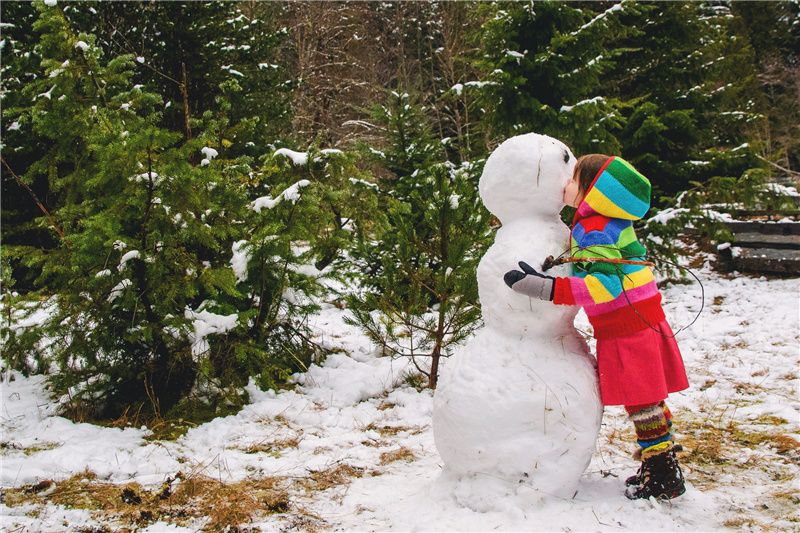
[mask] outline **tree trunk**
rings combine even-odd
[[[192,139],[192,134],[190,126],[190,117],[188,97],[187,79],[185,62],[181,62],[182,76],[182,82],[181,87],[183,100],[184,114],[184,133],[187,140]]]

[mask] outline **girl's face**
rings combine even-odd
[[[573,175],[563,191],[563,201],[566,205],[577,208],[583,199],[583,194],[582,196],[579,190],[579,182],[578,178],[579,174],[579,168],[576,164]]]

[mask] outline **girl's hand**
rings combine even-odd
[[[525,262],[519,261],[519,265],[522,271],[516,270],[511,270],[504,275],[504,282],[514,291],[524,295],[546,301],[552,301],[555,288],[555,278],[538,272]]]

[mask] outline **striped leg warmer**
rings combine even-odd
[[[672,415],[665,403],[663,401],[656,404],[631,406],[625,406],[630,419],[634,424],[638,445],[645,451],[651,452],[668,448],[670,444],[672,433]]]
[[[670,437],[672,438],[673,433],[673,429],[672,414],[670,410],[666,405],[664,401],[661,401],[659,404],[663,411],[666,419],[669,430]]]

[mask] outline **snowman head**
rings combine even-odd
[[[515,219],[557,216],[564,204],[562,200],[564,187],[572,176],[576,158],[565,144],[548,136],[531,133],[510,138],[503,143],[489,156],[479,183],[480,195],[487,209],[505,223]]]

